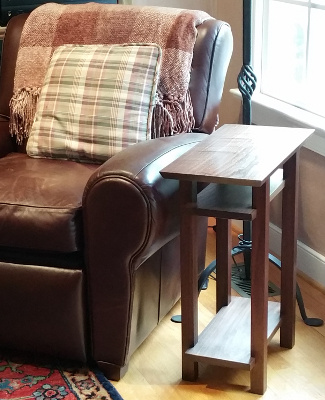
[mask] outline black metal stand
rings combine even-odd
[[[252,31],[252,0],[243,0],[243,64],[237,79],[239,91],[242,93],[242,123],[245,125],[250,125],[252,121],[251,114],[251,99],[256,87],[257,78],[253,71],[252,65],[252,49],[251,45],[252,41],[251,39]],[[250,252],[251,242],[251,223],[248,221],[243,221],[243,240],[247,246],[247,249],[243,248],[246,279],[250,279],[251,251]]]
[[[252,121],[251,114],[251,99],[256,87],[256,78],[251,63],[251,58],[252,50],[251,46],[252,26],[252,0],[243,0],[243,65],[237,79],[238,83],[238,88],[242,95],[242,123],[246,125],[250,125]],[[243,253],[244,261],[244,277],[241,278],[246,281],[250,281],[251,261],[251,250],[252,246],[251,235],[251,222],[247,221],[243,221],[243,235],[240,244],[232,250],[233,257],[236,254]],[[314,326],[318,326],[323,325],[323,320],[316,318],[308,318],[306,314],[303,300],[299,286],[297,285],[297,300],[302,318],[307,325]],[[281,270],[281,262],[277,258],[270,254],[269,255],[269,260]]]
[[[296,286],[296,298],[298,305],[301,317],[306,325],[313,326],[323,326],[323,320],[316,318],[311,318],[307,317],[301,292],[298,283]],[[209,276],[213,277],[213,274],[216,273],[217,264],[216,259],[210,263],[202,273],[200,277],[198,286],[199,294],[204,284],[205,280],[209,278]],[[280,290],[272,285],[272,282],[269,288],[269,296],[273,296],[280,295]],[[270,254],[269,255],[269,259],[277,268],[281,269],[281,262],[277,258]],[[250,291],[249,289],[246,291],[240,291],[246,297],[250,297]],[[235,250],[233,252],[233,256],[240,253]],[[236,275],[237,270],[232,276]],[[236,263],[236,267],[233,269],[236,269],[237,265]],[[181,320],[177,321],[181,323]],[[244,280],[246,278],[241,278]]]
[[[323,325],[323,320],[322,320],[318,318],[311,318],[307,317],[305,309],[302,295],[298,284],[296,284],[296,298],[300,312],[302,318],[305,324],[311,326],[319,326]],[[269,259],[274,265],[280,269],[281,269],[281,262],[277,258],[270,254],[269,255]]]
[[[251,99],[253,94],[256,87],[256,83],[257,79],[253,71],[252,64],[251,56],[252,52],[251,45],[251,39],[252,29],[251,25],[252,21],[252,9],[251,0],[243,0],[243,64],[240,72],[237,79],[239,91],[241,92],[242,96],[242,120],[243,124],[250,125],[251,123]]]

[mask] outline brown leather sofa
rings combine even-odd
[[[66,359],[96,362],[109,379],[118,379],[125,373],[130,356],[157,325],[180,297],[179,272],[179,225],[177,193],[177,182],[163,179],[158,171],[203,139],[206,133],[211,133],[216,125],[225,77],[232,51],[232,36],[230,26],[222,21],[210,20],[199,26],[194,52],[190,86],[197,132],[152,140],[131,146],[99,166],[69,161],[30,158],[26,154],[24,145],[17,145],[8,132],[9,101],[12,95],[15,66],[21,31],[27,16],[23,14],[11,19],[8,25],[3,44],[0,88],[0,347],[47,354]],[[203,225],[198,238],[201,244],[201,265],[203,265],[206,225]]]

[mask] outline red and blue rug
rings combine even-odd
[[[52,365],[43,361],[30,361],[26,363],[20,358],[16,356],[3,356],[0,352],[0,400],[10,399],[15,400],[110,400],[123,400],[115,388],[105,377],[100,371],[90,369],[83,366],[74,366]]]

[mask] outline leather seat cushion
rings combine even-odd
[[[82,215],[82,198],[85,186],[89,178],[98,166],[90,164],[77,163],[72,161],[62,161],[47,159],[36,159],[22,153],[12,153],[0,159],[0,246],[47,251],[74,252],[81,249],[83,240]]]

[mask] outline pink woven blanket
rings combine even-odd
[[[25,23],[22,34],[17,59],[14,84],[14,93],[10,103],[10,131],[12,135],[16,135],[18,142],[29,135],[41,86],[53,51],[59,46],[65,44],[91,44],[158,43],[162,49],[162,63],[158,87],[158,95],[159,99],[155,108],[153,124],[153,137],[171,135],[175,133],[189,132],[194,124],[193,112],[188,90],[193,50],[197,33],[196,27],[211,16],[204,12],[162,7],[115,5],[92,3],[77,5],[61,5],[53,3],[48,3],[39,7],[32,12]]]

